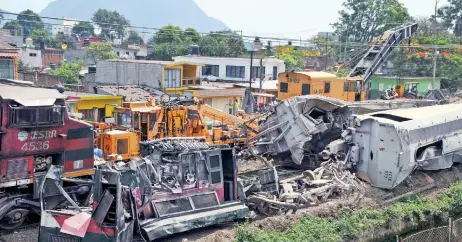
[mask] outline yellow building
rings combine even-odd
[[[337,76],[333,74],[325,72],[285,72],[278,75],[278,99],[283,100],[294,96],[311,95],[320,95],[340,99],[346,101],[355,101],[356,95],[356,87],[357,85],[356,80],[348,80],[345,78],[337,78]]]
[[[199,66],[203,66],[205,65],[195,63],[187,62],[168,62],[163,68],[163,72],[162,74],[164,82],[163,83],[163,89],[165,93],[172,94],[183,94],[185,90],[189,89],[190,86],[200,85],[200,79],[197,72]]]
[[[76,114],[78,113],[83,114],[83,119],[89,121],[100,122],[103,118],[108,117],[112,117],[112,114],[115,107],[122,105],[123,100],[123,96],[113,96],[96,94],[76,92],[67,91],[63,94],[67,95],[68,99],[75,100],[77,101],[68,104],[69,111]]]

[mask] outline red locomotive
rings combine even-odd
[[[59,165],[64,167],[64,177],[68,178],[89,176],[94,173],[93,167],[94,163],[93,151],[94,135],[92,126],[84,122],[69,118],[65,102],[67,97],[55,89],[39,88],[20,84],[16,82],[2,80],[0,84],[0,229],[13,229],[21,225],[30,212],[40,212],[40,205],[39,201],[41,181],[51,165]],[[88,199],[89,188],[64,181],[63,187],[75,198],[83,200]],[[45,191],[44,195],[51,198],[55,195],[53,191]],[[58,205],[62,198],[58,197],[54,202]]]

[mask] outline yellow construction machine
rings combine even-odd
[[[122,160],[128,160],[139,156],[138,141],[152,140],[171,137],[204,137],[206,141],[212,144],[227,144],[231,145],[240,144],[246,144],[248,137],[252,137],[256,135],[258,129],[258,125],[256,121],[249,122],[241,118],[214,108],[204,103],[199,101],[192,105],[165,104],[157,105],[150,100],[149,102],[126,102],[120,107],[116,107],[113,112],[113,124],[105,123],[93,123],[96,133],[96,144],[102,149],[105,159],[115,161],[120,154]],[[205,117],[220,123],[221,124],[214,126],[210,132],[205,121]]]

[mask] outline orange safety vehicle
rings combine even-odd
[[[69,178],[91,176],[94,172],[94,154],[93,150],[94,132],[92,126],[84,122],[70,118],[66,109],[66,96],[62,94],[56,89],[38,88],[24,82],[19,82],[11,80],[0,80],[0,208],[0,228],[5,230],[17,228],[24,222],[28,214],[40,211],[40,206],[38,199],[41,191],[40,186],[41,182],[51,165],[59,165],[64,167],[64,177]],[[71,182],[66,182],[61,185],[68,193],[77,198],[83,203],[89,197],[90,187],[77,185]],[[50,206],[61,204],[59,196],[54,199],[60,192],[45,185],[45,195],[50,202]]]

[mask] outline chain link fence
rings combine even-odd
[[[447,226],[443,226],[429,229],[421,231],[405,237],[401,238],[398,235],[396,241],[399,242],[462,242],[462,218],[455,220],[449,219],[449,222]]]

